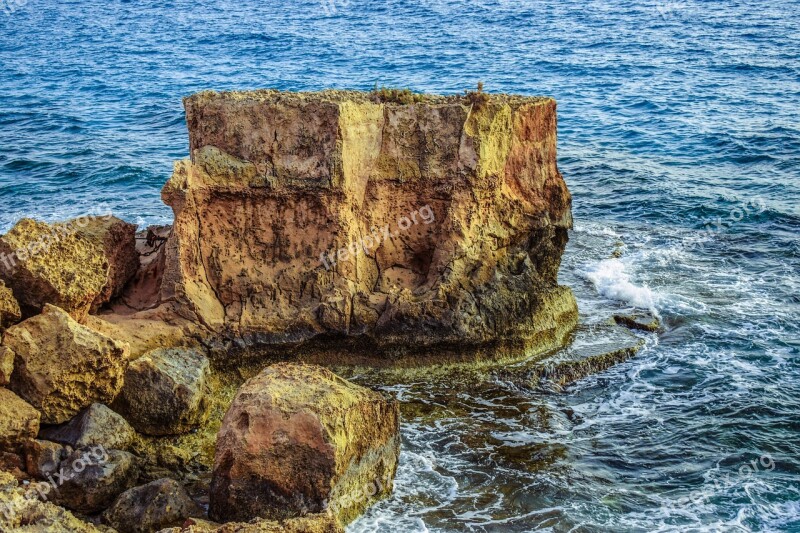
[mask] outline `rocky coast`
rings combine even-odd
[[[617,317],[618,323],[587,332],[578,326],[578,308],[570,288],[558,284],[558,272],[572,222],[570,194],[556,164],[557,121],[555,100],[506,95],[422,96],[389,91],[296,93],[264,91],[223,93],[203,92],[184,99],[191,157],[177,162],[161,196],[175,215],[171,226],[140,228],[110,215],[49,224],[24,218],[0,239],[0,523],[2,531],[239,532],[338,532],[375,502],[390,495],[398,464],[403,406],[379,386],[412,375],[460,375],[479,381],[503,379],[525,387],[553,390],[633,356],[642,342],[625,328],[657,330],[650,317]],[[370,383],[352,379],[364,367],[373,368]]]

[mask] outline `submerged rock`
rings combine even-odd
[[[75,448],[80,448],[98,444],[110,449],[126,450],[130,447],[136,435],[134,430],[123,417],[101,403],[94,403],[67,423],[60,425],[41,428],[40,438],[69,445]]]
[[[196,350],[179,348],[175,349],[159,349],[148,353],[130,364],[125,375],[125,383],[118,398],[113,405],[139,432],[151,435],[174,435],[187,432],[200,425],[208,415],[208,405],[210,365],[208,359]]]
[[[571,383],[606,370],[635,356],[644,345],[644,340],[621,327],[604,325],[580,328],[571,345],[555,355],[526,366],[512,367],[493,372],[497,378],[509,381],[526,388],[551,388],[560,389]]]
[[[660,321],[652,313],[646,312],[638,312],[640,313],[628,314],[618,314],[614,315],[614,321],[618,324],[632,329],[653,332],[657,332],[660,328]]]
[[[329,363],[331,355],[380,358],[413,357],[459,360],[481,357],[518,357],[559,347],[577,322],[577,306],[570,290],[557,284],[557,274],[571,223],[571,197],[556,165],[556,103],[551,99],[488,94],[478,105],[461,97],[424,96],[414,105],[376,102],[368,94],[351,92],[295,93],[261,91],[242,93],[200,93],[185,100],[192,160],[179,162],[161,197],[175,212],[175,223],[163,250],[164,268],[159,300],[175,304],[179,314],[210,329],[220,341],[220,357],[254,348],[290,351],[306,341],[306,359]]]
[[[202,516],[203,512],[188,495],[181,484],[171,479],[160,479],[145,485],[133,488],[121,494],[110,508],[103,513],[103,521],[113,527],[121,533],[149,533],[174,525],[181,525],[188,518],[194,516]]]
[[[28,439],[35,439],[39,431],[40,413],[33,407],[11,391],[0,387],[0,449],[19,449]]]
[[[127,452],[116,450],[105,450],[101,445],[86,449],[76,450],[61,463],[60,468],[63,477],[58,477],[58,484],[53,493],[53,501],[71,510],[89,514],[101,511],[109,506],[116,497],[133,486],[138,476],[138,467],[135,456]]]
[[[42,313],[11,328],[5,333],[4,342],[16,355],[16,364],[11,382],[11,388],[41,412],[43,423],[55,424],[67,421],[81,410],[95,402],[110,402],[121,388],[124,371],[127,365],[128,346],[103,335],[80,324],[64,311],[48,303]]]
[[[21,318],[21,311],[19,305],[10,288],[9,289],[0,278],[0,334],[8,327],[18,322]]]
[[[218,435],[210,498],[210,518],[222,521],[234,520],[245,521],[255,518],[283,519],[330,510],[343,524],[351,521],[373,502],[391,493],[399,452],[399,412],[397,403],[387,400],[380,394],[351,383],[320,367],[277,363],[242,385],[224,419]],[[374,488],[366,497],[352,498],[353,494],[361,494],[367,484]]]

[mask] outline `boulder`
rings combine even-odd
[[[67,423],[57,426],[43,427],[40,431],[40,438],[69,445],[75,448],[81,448],[99,444],[108,449],[128,450],[136,436],[135,431],[123,417],[101,403],[94,403]]]
[[[26,480],[30,477],[27,472],[24,458],[17,453],[2,451],[0,454],[0,471],[10,472],[17,480]]]
[[[0,278],[0,334],[8,327],[18,322],[21,318],[21,311],[18,303],[11,289],[5,286],[4,282]]]
[[[125,383],[113,407],[127,419],[137,431],[150,435],[174,435],[188,432],[201,424],[208,416],[208,405],[210,365],[206,357],[193,348],[156,349],[132,362],[125,373]]]
[[[61,462],[69,455],[67,450],[60,443],[44,440],[32,440],[25,444],[25,462],[28,473],[35,478],[39,479],[43,479],[57,471]]]
[[[30,485],[24,489],[18,486],[18,482],[10,474],[0,471],[0,531],[5,532],[30,533],[107,533],[93,525],[82,521],[66,510],[49,502],[39,501],[39,496],[44,493],[44,486],[50,486],[45,483]]]
[[[419,357],[438,360],[511,357],[522,358],[561,346],[577,322],[577,305],[569,288],[558,285],[557,275],[572,223],[571,196],[556,164],[556,103],[553,99],[483,94],[477,102],[461,96],[422,95],[412,104],[358,92],[289,93],[274,91],[200,93],[185,99],[191,158],[178,163],[161,195],[176,217],[166,245],[160,301],[175,302],[181,315],[203,325],[232,346],[269,346],[272,352],[292,349],[306,341],[309,360],[328,363],[331,357]],[[219,349],[219,357],[235,357],[242,351]]]
[[[33,407],[11,391],[0,387],[0,449],[20,449],[25,442],[30,439],[35,439],[39,431],[40,419],[40,413]]]
[[[336,518],[345,524],[360,514],[370,503],[391,493],[399,452],[399,413],[398,404],[371,390],[353,384],[320,367],[295,364],[277,364],[268,368],[242,386],[225,416],[218,434],[210,495],[210,518],[220,521],[245,521],[258,517],[279,520],[332,509]],[[366,484],[374,484],[375,490],[369,497],[345,502],[346,496],[361,491]]]
[[[5,346],[0,345],[0,386],[5,386],[9,384],[13,372],[15,355],[11,349]]]
[[[53,304],[65,310],[78,320],[82,320],[87,314],[92,303],[107,284],[108,264],[101,246],[78,231],[77,224],[69,222],[52,225],[28,219],[22,219],[7,233],[0,238],[0,275],[12,289],[26,315],[36,314],[47,304]]]
[[[71,510],[87,514],[98,512],[108,507],[119,495],[136,484],[139,472],[136,458],[130,453],[117,450],[105,450],[101,445],[86,449],[76,450],[61,463],[59,471],[61,475],[53,492],[53,501]]]
[[[47,303],[43,313],[10,328],[5,332],[4,343],[16,354],[15,367],[10,387],[42,413],[42,422],[50,424],[62,423],[76,415],[79,411],[95,402],[110,402],[116,395],[122,385],[123,377],[127,362],[128,346],[81,325],[63,310]]]
[[[103,521],[121,533],[150,533],[169,526],[180,525],[188,518],[194,516],[202,516],[204,513],[190,497],[179,482],[166,478],[154,481],[148,484],[130,489],[119,496],[112,506],[103,513]]]
[[[660,323],[659,319],[649,312],[637,312],[639,313],[627,314],[615,314],[613,318],[617,324],[636,330],[640,330],[650,332],[657,332],[660,328]]]

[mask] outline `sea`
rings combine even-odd
[[[583,329],[603,324],[615,313],[648,310],[660,317],[664,332],[644,335],[646,346],[635,358],[556,392],[525,390],[500,380],[475,388],[422,379],[385,387],[403,402],[402,453],[393,496],[377,504],[348,528],[348,532],[501,532],[800,531],[800,21],[799,0],[329,0],[255,1],[0,0],[0,233],[25,216],[51,221],[104,211],[141,225],[170,223],[172,214],[159,198],[174,161],[189,155],[182,98],[197,91],[266,88],[293,90],[403,88],[432,93],[461,93],[483,83],[486,91],[553,96],[559,104],[559,166],[574,197],[574,226],[559,278],[576,293]]]

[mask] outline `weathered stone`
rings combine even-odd
[[[318,513],[330,508],[343,524],[355,518],[371,503],[391,493],[399,452],[399,411],[397,403],[386,399],[380,394],[351,383],[320,367],[277,363],[242,385],[225,417],[218,435],[210,497],[210,518],[222,521],[234,520],[245,521],[253,518],[286,519],[308,512]],[[366,484],[377,484],[372,497],[345,502],[347,496],[362,489]]]
[[[128,422],[121,416],[102,404],[96,402],[63,425],[44,427],[40,430],[40,438],[69,445],[75,448],[81,448],[99,444],[108,449],[128,450],[135,437],[135,432]]]
[[[110,402],[120,389],[127,362],[128,346],[103,335],[78,323],[64,311],[48,304],[42,313],[11,328],[5,333],[4,342],[16,355],[16,363],[10,387],[40,411],[43,423],[54,424],[65,422],[94,402]]]
[[[0,264],[0,275],[12,289],[25,314],[30,315],[37,313],[47,304],[53,304],[65,310],[78,320],[84,319],[93,301],[101,292],[107,281],[108,265],[102,249],[97,243],[78,231],[77,221],[51,225],[29,219],[22,219],[7,233],[0,238],[0,253],[4,259]]]
[[[5,346],[0,345],[0,386],[5,386],[9,384],[13,372],[15,355],[11,349]]]
[[[483,105],[473,105],[462,97],[423,96],[415,105],[376,102],[368,94],[352,92],[290,93],[261,91],[244,93],[201,93],[185,100],[192,160],[179,162],[161,197],[175,212],[175,224],[163,251],[165,259],[160,301],[175,303],[180,314],[210,329],[237,348],[268,346],[271,352],[288,351],[307,341],[312,360],[325,361],[329,354],[394,358],[406,355],[457,360],[476,357],[524,357],[560,346],[577,321],[577,306],[570,290],[557,284],[557,274],[572,222],[570,195],[556,165],[556,104],[552,99],[489,95]]]
[[[2,451],[0,454],[0,471],[10,472],[17,480],[25,480],[29,477],[27,472],[24,458],[17,453]]]
[[[25,444],[25,462],[28,473],[35,478],[42,479],[57,471],[60,464],[68,455],[67,450],[59,443],[46,440],[32,440]]]
[[[105,533],[91,524],[81,521],[68,511],[49,502],[41,502],[38,496],[37,485],[32,485],[25,489],[18,487],[18,483],[10,474],[0,471],[0,531],[5,532],[30,533]],[[47,485],[43,481],[42,486]]]
[[[11,391],[0,387],[0,449],[11,449],[18,450],[27,440],[36,438],[39,430],[40,418],[40,413],[33,407]]]
[[[657,332],[660,328],[660,321],[652,313],[646,312],[638,312],[640,313],[628,314],[617,314],[613,316],[614,320],[617,324],[622,325],[631,329],[653,332]]]
[[[127,452],[116,450],[105,450],[101,445],[86,449],[76,450],[62,462],[60,468],[66,475],[66,480],[57,487],[53,494],[53,501],[71,510],[83,513],[95,513],[108,507],[116,497],[133,486],[138,478],[138,467],[135,456]]]
[[[139,266],[139,255],[136,249],[136,225],[121,220],[113,216],[91,218],[78,232],[98,244],[103,250],[108,266],[108,271],[106,283],[102,290],[94,300],[91,307],[96,308],[108,302],[113,298],[119,296],[126,285],[136,273]]]
[[[190,519],[181,527],[165,529],[158,533],[344,533],[344,529],[330,513],[306,515],[302,517],[287,519],[283,521],[257,520],[247,523],[229,523],[222,525],[199,519]]]
[[[173,435],[187,432],[201,424],[207,418],[210,365],[208,359],[197,351],[190,349],[177,348],[175,349],[157,349],[146,354],[130,364],[125,375],[125,383],[116,401],[113,405],[133,426],[137,431],[150,435]]]
[[[6,287],[1,278],[0,281],[0,334],[8,327],[18,322],[21,318],[21,311],[19,305],[10,288]]]
[[[189,496],[181,484],[171,479],[160,479],[145,485],[130,489],[119,496],[112,506],[103,515],[104,522],[113,527],[121,533],[150,533],[169,526],[180,525],[188,518],[194,516],[202,516],[203,512]]]

